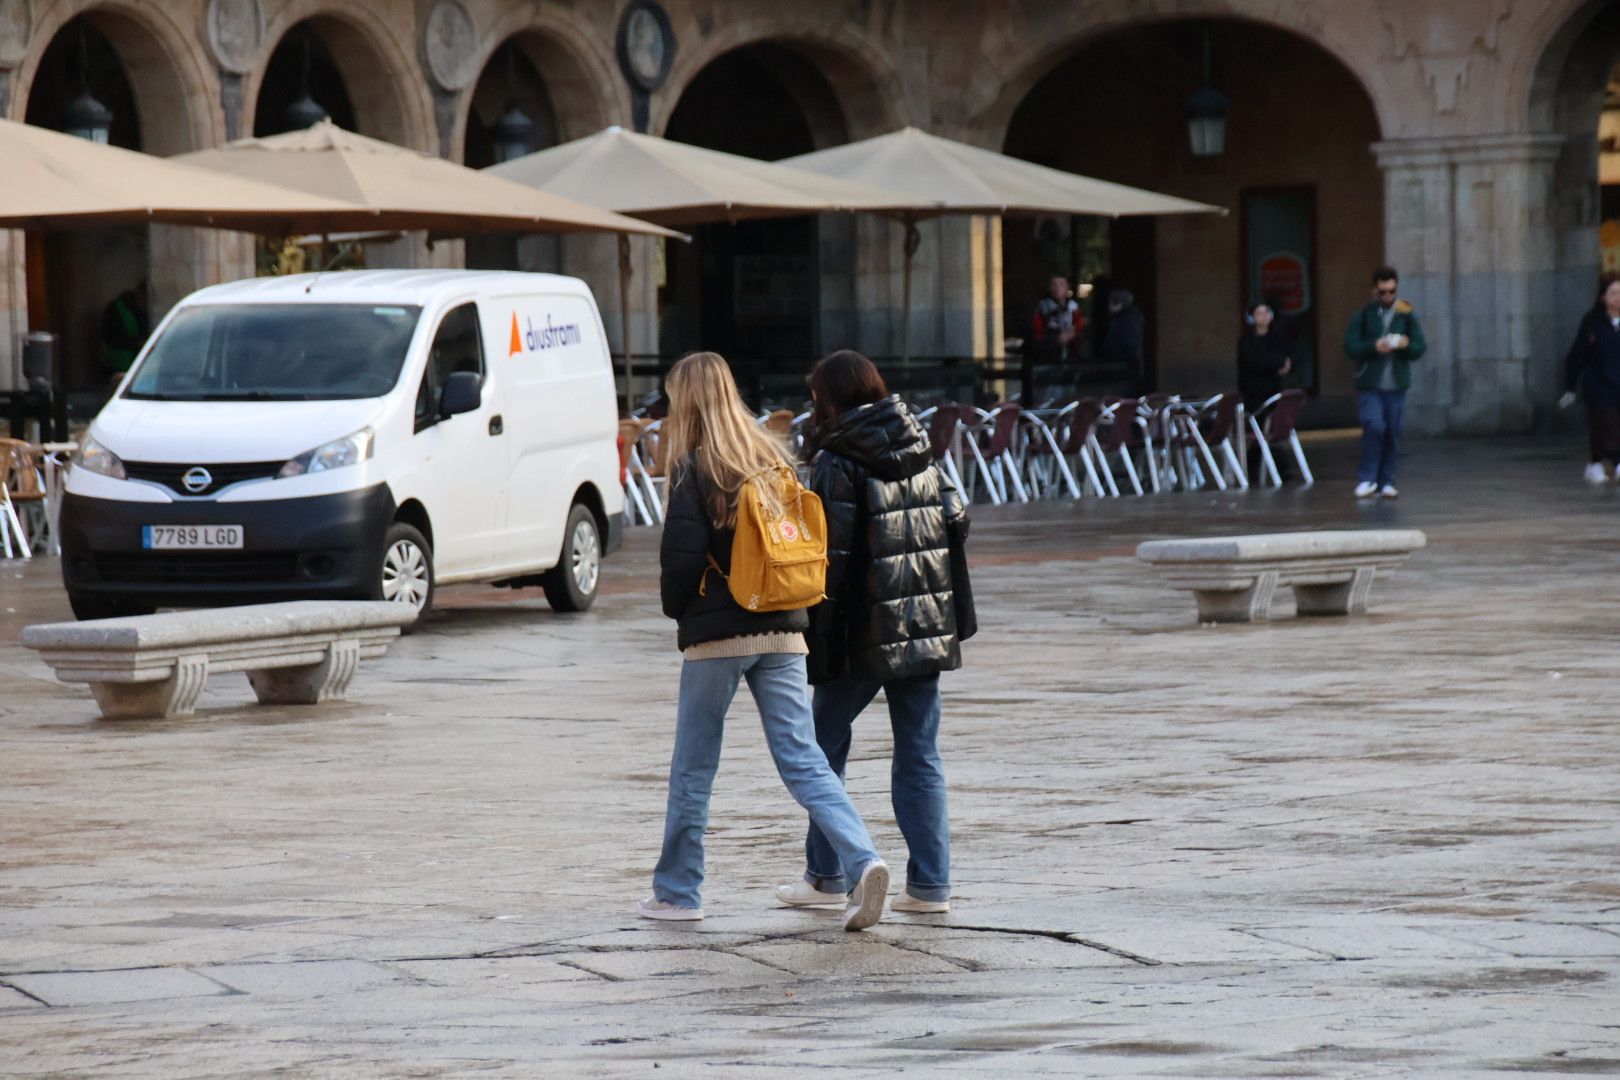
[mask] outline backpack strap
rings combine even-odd
[[[719,565],[712,552],[707,555],[707,564],[700,579],[698,593],[699,597],[706,597],[706,587],[708,574],[711,570],[720,575],[723,580],[729,581],[729,577]]]

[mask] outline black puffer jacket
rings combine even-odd
[[[933,463],[927,435],[898,397],[892,396],[844,414],[816,436],[819,450],[812,463],[810,487],[824,500],[829,533],[828,599],[811,610],[809,681],[822,684],[846,675],[880,681],[929,675],[961,666],[951,580],[946,516],[965,526],[966,507]]]
[[[715,528],[705,509],[704,483],[689,463],[682,463],[672,474],[660,555],[662,613],[678,621],[678,646],[682,651],[695,644],[737,636],[807,630],[809,623],[806,611],[749,612],[736,603],[724,578],[709,567],[708,559],[711,554],[720,567],[729,573],[734,530]]]

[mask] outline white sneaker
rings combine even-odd
[[[1380,489],[1378,493],[1380,497],[1390,499],[1396,499],[1400,496],[1397,488],[1391,484],[1386,484]]]
[[[916,914],[948,913],[950,909],[949,901],[932,901],[920,899],[913,896],[907,891],[903,891],[890,902],[891,911]]]
[[[1606,467],[1600,462],[1592,462],[1585,468],[1584,479],[1588,484],[1599,485],[1606,483],[1609,478]]]
[[[774,891],[777,901],[786,906],[800,907],[839,906],[847,904],[849,899],[844,893],[819,890],[808,882],[801,879],[791,883],[776,886]]]
[[[844,926],[847,931],[863,930],[876,924],[882,918],[889,882],[889,871],[887,865],[880,860],[868,865],[861,875],[852,893],[845,917]]]
[[[1378,491],[1378,487],[1375,483],[1369,482],[1360,482],[1356,487],[1354,493],[1356,498],[1360,499],[1374,497]]]
[[[1620,464],[1617,464],[1615,468],[1614,479],[1618,482],[1620,482]]]
[[[637,900],[635,907],[637,914],[645,918],[664,921],[697,921],[704,919],[704,911],[700,908],[679,907],[655,898]]]

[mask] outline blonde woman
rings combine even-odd
[[[665,380],[671,408],[662,428],[665,460],[673,464],[661,552],[661,596],[664,615],[676,619],[683,660],[662,852],[653,876],[653,897],[637,902],[637,913],[656,920],[702,919],[703,839],[711,791],[720,756],[724,717],[742,680],[746,680],[759,710],[769,748],[783,782],[832,845],[846,881],[854,882],[845,915],[845,929],[862,930],[878,922],[885,904],[889,875],[859,814],[816,740],[806,676],[806,610],[753,613],[736,604],[716,566],[728,573],[739,492],[747,480],[793,462],[787,446],[763,430],[743,406],[727,363],[718,355],[707,351],[682,358]]]

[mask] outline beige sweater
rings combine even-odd
[[[743,657],[768,654],[808,655],[809,650],[803,632],[778,632],[737,636],[698,643],[683,651],[683,659],[688,661]]]

